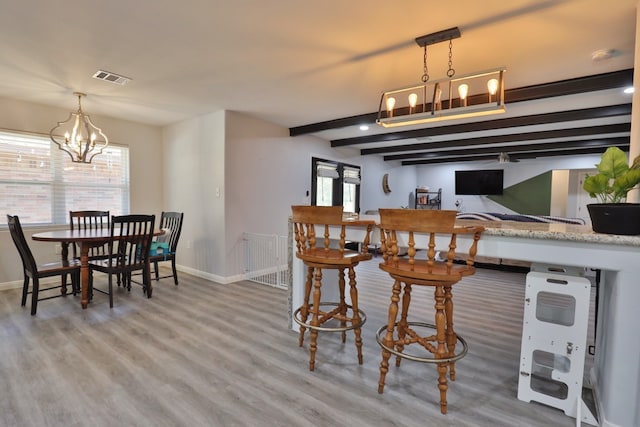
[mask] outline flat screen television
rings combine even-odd
[[[503,169],[496,170],[461,170],[455,171],[455,195],[501,195],[503,192]]]

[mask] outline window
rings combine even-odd
[[[342,205],[345,212],[359,212],[360,172],[360,167],[316,158],[312,158],[312,205],[321,206],[338,206]]]
[[[22,223],[34,225],[59,224],[68,224],[69,210],[109,210],[112,215],[129,213],[129,171],[128,148],[110,145],[104,152],[93,159],[91,164],[73,163],[67,154],[59,149],[46,136],[6,132],[0,131],[0,217],[6,219],[6,214],[19,215]]]

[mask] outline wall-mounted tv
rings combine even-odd
[[[459,170],[455,171],[455,195],[501,195],[503,192],[503,169],[495,170]]]

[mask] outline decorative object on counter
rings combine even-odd
[[[616,147],[609,147],[602,155],[600,163],[596,165],[598,171],[597,175],[587,176],[583,184],[583,189],[589,193],[590,197],[598,199],[599,203],[588,204],[587,206],[590,216],[593,230],[600,233],[627,235],[640,235],[640,203],[625,203],[627,195],[640,181],[640,156],[636,157],[630,168],[627,155],[620,149]]]
[[[383,262],[379,264],[380,269],[387,272],[394,280],[387,324],[377,330],[376,339],[382,350],[378,393],[383,393],[391,355],[395,355],[395,365],[399,368],[402,359],[433,364],[437,366],[441,414],[447,414],[447,376],[455,382],[455,362],[465,356],[468,349],[466,341],[454,331],[452,287],[464,277],[476,273],[473,265],[478,242],[485,227],[479,226],[455,227],[456,210],[422,210],[380,209],[380,231]],[[408,320],[411,300],[413,286],[428,286],[434,288],[434,324]],[[448,250],[436,251],[436,233],[448,242]],[[464,264],[454,264],[456,248],[462,250],[467,249]],[[463,245],[458,237],[464,235],[470,237],[469,245]],[[407,247],[407,256],[400,256],[400,247]],[[445,260],[440,260],[440,256],[444,256]]]
[[[66,152],[74,163],[90,163],[93,158],[102,153],[104,149],[108,146],[108,139],[101,129],[94,125],[89,116],[82,111],[81,104],[81,97],[86,96],[84,93],[74,92],[78,99],[78,111],[70,113],[69,117],[64,121],[56,123],[58,124],[49,131],[50,138],[61,150]]]
[[[411,125],[442,120],[489,115],[505,112],[504,99],[504,74],[506,69],[502,67],[456,77],[452,59],[452,40],[461,36],[459,28],[454,27],[448,29],[418,37],[414,41],[424,49],[422,83],[421,85],[384,92],[381,97],[376,122],[384,128]],[[447,78],[430,82],[427,61],[427,46],[449,40],[449,48]]]

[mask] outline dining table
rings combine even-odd
[[[73,243],[78,245],[80,249],[81,291],[81,304],[83,309],[88,308],[89,298],[89,251],[93,247],[107,243],[112,238],[111,229],[64,229],[41,232],[33,234],[32,239],[36,241],[53,242],[61,243],[61,255],[62,261],[68,260],[68,244]],[[147,294],[150,298],[152,291],[152,287],[151,280],[147,280]],[[164,230],[154,230],[154,236],[162,235]]]

